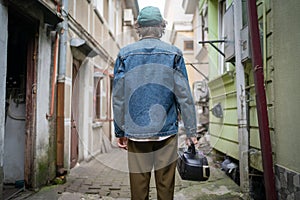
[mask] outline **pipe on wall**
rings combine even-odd
[[[275,188],[275,178],[273,169],[273,165],[272,150],[270,138],[269,124],[267,108],[266,97],[264,85],[264,77],[263,64],[260,43],[260,38],[258,24],[258,17],[257,12],[256,1],[252,0],[247,0],[248,10],[248,18],[249,28],[251,39],[250,39],[252,58],[252,63],[254,78],[256,97],[257,112],[259,128],[261,148],[262,152],[262,159],[263,165],[266,196],[267,200],[276,200],[277,196]]]
[[[53,60],[53,68],[52,79],[52,83],[51,88],[52,86],[51,93],[51,99],[50,110],[49,114],[46,114],[46,117],[48,120],[52,118],[53,117],[54,109],[54,101],[56,85],[57,77],[57,61],[59,49],[59,34],[57,33],[56,32],[55,39],[54,53]]]
[[[57,12],[60,12],[60,5],[58,0],[52,0],[52,1],[57,7]]]
[[[65,95],[64,97],[65,89],[65,83],[67,52],[68,26],[68,0],[62,0],[61,8],[61,12],[63,19],[63,21],[59,24],[60,28],[60,32],[61,36],[60,35],[59,60],[58,76],[57,91],[57,114],[56,133],[57,131],[56,138],[56,142],[57,146],[56,153],[57,158],[56,163],[57,170],[58,174],[62,174],[65,173],[64,164],[64,142],[65,142],[64,138],[65,130],[64,132],[65,127],[64,122],[64,112],[65,108],[64,105]]]
[[[234,22],[235,52],[235,56],[236,78],[236,96],[237,106],[238,128],[239,154],[240,179],[240,186],[241,190],[248,199],[249,197],[249,186],[250,188],[249,179],[249,153],[248,155],[249,147],[249,137],[247,111],[247,102],[245,84],[245,72],[241,54],[242,50],[241,42],[241,37],[240,33],[243,27],[242,18],[242,0],[234,0]]]

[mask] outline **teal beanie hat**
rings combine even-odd
[[[159,8],[151,6],[146,6],[148,7],[145,7],[140,11],[138,16],[137,19],[138,24],[143,27],[148,26],[155,26],[160,24],[163,20],[162,16],[160,12]]]

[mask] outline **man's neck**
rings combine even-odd
[[[153,35],[148,35],[150,36],[144,36],[140,39],[145,39],[149,38],[160,39],[160,38]]]

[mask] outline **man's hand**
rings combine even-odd
[[[119,148],[123,148],[123,149],[127,150],[127,146],[128,138],[126,137],[120,137],[122,138],[117,138],[117,143]]]

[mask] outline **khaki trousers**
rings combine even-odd
[[[154,169],[155,180],[158,200],[172,200],[174,195],[175,175],[177,156],[177,136],[173,136],[162,141],[155,141],[143,142],[128,140],[128,159],[130,180],[131,196],[131,200],[145,200],[149,199],[149,187],[151,175],[151,171]]]

